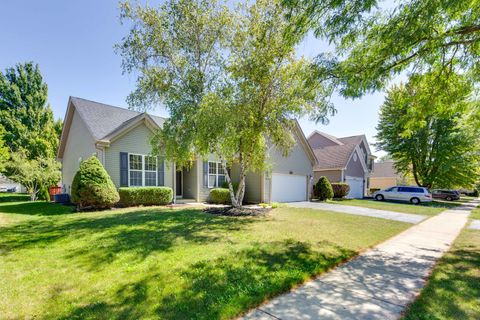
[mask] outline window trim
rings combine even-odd
[[[211,160],[207,161],[207,188],[211,189],[214,188],[219,187],[218,183],[219,179],[219,176],[223,176],[226,180],[226,173],[221,174],[220,172],[219,174],[219,167],[221,166],[221,162],[217,161],[209,161]],[[215,173],[210,173],[210,163],[215,163]],[[210,176],[215,176],[215,181],[213,187],[210,183]]]
[[[127,164],[128,172],[128,187],[145,187],[145,173],[148,172],[150,173],[155,172],[156,182],[155,186],[159,185],[158,184],[158,158],[157,156],[141,154],[137,153],[128,153],[128,166]],[[135,169],[131,169],[130,166],[130,155],[139,156],[143,157],[142,158],[142,168],[141,170]],[[142,174],[142,184],[140,185],[131,185],[130,180],[131,180],[130,173],[132,171],[137,172],[141,172]],[[148,157],[154,157],[156,161],[156,167],[155,171],[151,170],[146,170],[146,165],[145,158]]]

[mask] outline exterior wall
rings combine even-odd
[[[151,153],[151,149],[150,140],[152,133],[146,126],[145,124],[140,124],[116,140],[111,143],[110,147],[105,148],[105,161],[104,165],[112,180],[117,187],[120,187],[120,152],[127,152],[147,155]],[[165,186],[173,187],[172,164],[165,163],[165,178],[164,176]]]
[[[258,203],[262,202],[261,187],[261,175],[257,173],[249,172],[251,173],[247,173],[246,178],[246,182],[245,180],[246,186],[244,200],[244,202],[249,203]]]
[[[77,111],[74,111],[71,125],[67,139],[62,160],[62,177],[63,191],[67,193],[71,192],[71,186],[74,176],[79,169],[80,161],[86,159],[99,151],[95,147],[95,142],[93,137],[90,133]],[[97,155],[101,161],[101,154]]]
[[[314,133],[308,140],[308,141],[313,149],[325,148],[325,147],[338,145],[338,144],[317,133]]]
[[[342,182],[342,170],[328,170],[324,171],[315,171],[314,174],[313,184],[316,184],[320,178],[322,176],[326,176],[329,181],[332,182]]]
[[[183,198],[191,198],[195,199],[196,198],[197,190],[197,167],[198,165],[196,160],[190,168],[184,168],[183,171]]]
[[[272,172],[281,173],[288,173],[298,175],[313,176],[313,168],[311,163],[305,151],[298,140],[286,158],[282,154],[282,153],[275,149],[271,149],[269,153],[270,161],[272,165]]]
[[[371,189],[373,188],[384,189],[397,185],[397,179],[394,177],[383,177],[385,178],[379,177],[370,177],[370,184],[369,188]]]
[[[347,165],[345,172],[345,176],[357,177],[361,177],[364,178],[365,176],[365,172],[363,168],[361,162],[365,159],[362,159],[360,154],[359,154],[356,150],[354,154],[351,158]],[[354,159],[356,153],[357,158],[356,162]]]
[[[198,184],[199,188],[198,193],[199,197],[198,201],[205,201],[208,199],[210,191],[213,188],[209,188],[204,185],[204,181],[203,162],[206,161],[218,161],[218,159],[212,154],[211,154],[204,158],[199,158],[199,163],[200,167],[198,168],[199,178],[199,182]]]

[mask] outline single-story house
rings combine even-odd
[[[75,97],[70,97],[64,121],[57,157],[62,164],[62,188],[65,193],[70,193],[72,181],[81,161],[95,154],[99,159],[117,187],[154,186],[168,186],[175,190],[176,199],[181,198],[203,201],[207,199],[212,188],[221,186],[225,180],[225,175],[219,161],[212,155],[203,158],[198,156],[189,168],[181,168],[164,160],[161,156],[157,157],[151,154],[150,140],[154,131],[162,127],[165,118]],[[312,184],[313,168],[316,163],[316,158],[298,123],[296,122],[295,138],[297,143],[286,158],[281,153],[273,148],[267,150],[271,165],[270,172],[247,173],[245,203],[271,202],[304,201],[309,199]],[[239,180],[235,175],[235,165],[232,169],[232,180]]]
[[[414,181],[397,172],[394,166],[395,162],[392,160],[384,160],[386,161],[376,162],[375,165],[375,171],[371,173],[370,180],[370,189],[385,189],[393,186],[400,185],[416,185]]]
[[[367,194],[369,186],[369,177],[374,168],[374,161],[375,157],[371,152],[365,135],[352,136],[348,137],[338,138],[320,131],[315,131],[308,136],[308,141],[314,152],[317,159],[317,164],[314,168],[314,184],[318,181],[321,176],[326,176],[330,182],[346,182],[351,187],[347,198],[362,198]]]

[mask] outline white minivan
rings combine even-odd
[[[387,189],[378,191],[373,194],[374,199],[378,201],[388,200],[403,201],[408,201],[413,204],[418,204],[422,202],[432,202],[432,196],[428,189],[423,187],[401,186],[396,186]]]

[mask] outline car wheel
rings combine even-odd
[[[415,197],[411,199],[410,198],[410,202],[415,205],[421,204],[420,203],[420,199]]]
[[[448,201],[452,201],[453,199],[450,197],[446,197],[447,202]]]
[[[376,195],[375,199],[378,201],[383,201],[384,200],[384,196],[380,194],[378,195]]]

